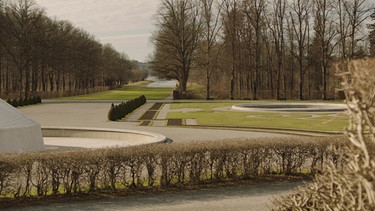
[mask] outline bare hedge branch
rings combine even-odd
[[[333,143],[339,151],[349,142],[340,137],[288,137],[280,138],[240,140],[230,140],[219,142],[207,142],[201,143],[152,145],[122,148],[111,148],[92,150],[58,151],[49,151],[37,153],[9,154],[0,154],[0,198],[40,196],[63,194],[64,195],[105,191],[116,191],[129,189],[156,188],[164,188],[211,182],[221,182],[229,180],[243,180],[284,175],[310,175],[314,173],[323,171],[331,163],[340,163],[342,158],[329,148]]]
[[[374,105],[375,95],[375,59],[367,59],[365,60],[347,61],[337,65],[342,81],[342,86],[346,96],[346,100],[348,111],[350,115],[349,125],[345,133],[351,144],[349,147],[343,148],[336,146],[331,162],[324,174],[318,175],[313,183],[292,194],[282,198],[274,202],[275,210],[375,210],[375,150],[375,109]],[[340,158],[340,154],[345,156]]]

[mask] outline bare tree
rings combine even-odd
[[[334,6],[331,1],[325,0],[314,0],[315,14],[315,24],[314,22],[315,39],[316,41],[313,46],[317,49],[316,54],[316,59],[314,59],[318,64],[321,71],[323,87],[323,94],[322,99],[327,101],[327,89],[328,71],[329,65],[332,60],[332,56],[334,49],[338,42],[335,43],[334,40],[337,34],[334,24],[335,20],[333,13]]]
[[[255,101],[258,97],[257,94],[258,88],[260,81],[260,76],[262,49],[262,33],[265,23],[265,17],[264,17],[267,4],[268,3],[264,0],[249,0],[245,1],[245,13],[247,17],[248,21],[252,27],[255,36],[254,37],[253,44],[255,51],[254,53],[255,57],[255,67],[253,87],[253,98]]]
[[[70,22],[64,21],[54,20],[46,16],[43,10],[36,5],[33,0],[26,0],[4,1],[0,1],[0,91],[1,97],[8,98],[22,98],[34,95],[39,95],[42,97],[56,97],[68,94],[81,94],[101,89],[103,85],[108,86],[115,84],[121,85],[132,79],[133,75],[129,69],[133,67],[127,57],[119,53],[111,55],[113,60],[117,61],[115,68],[110,69],[105,65],[103,51],[104,47],[94,37],[83,30],[75,28]],[[107,71],[110,72],[116,72],[115,77],[110,78],[108,74],[102,74]]]
[[[202,21],[202,27],[203,29],[202,34],[203,56],[202,54],[201,64],[205,70],[206,84],[206,100],[210,99],[211,76],[213,72],[217,67],[217,62],[219,54],[218,50],[215,51],[212,49],[218,46],[217,39],[220,31],[222,27],[220,20],[220,15],[222,7],[222,3],[217,0],[200,0],[201,11]]]
[[[298,64],[299,78],[299,99],[303,101],[303,94],[304,78],[307,71],[308,71],[309,65],[307,61],[309,50],[309,41],[310,33],[309,29],[310,21],[311,4],[310,0],[295,0],[291,3],[290,10],[291,28],[293,32],[296,43],[296,52],[292,52],[297,60]]]
[[[32,38],[37,22],[40,21],[44,11],[37,9],[34,2],[27,0],[21,0],[19,1],[5,6],[5,13],[1,22],[2,35],[1,36],[0,43],[11,58],[15,65],[18,71],[18,88],[20,97],[28,96],[29,92],[30,76],[30,64],[32,52]],[[23,84],[25,79],[25,85]]]
[[[230,73],[231,77],[230,82],[230,99],[235,99],[235,92],[237,77],[237,69],[239,46],[239,42],[240,44],[238,33],[239,35],[240,29],[239,22],[241,22],[240,7],[242,3],[238,0],[224,0],[222,15],[223,19],[224,29],[225,42],[226,46],[230,49],[231,64]]]
[[[0,45],[0,94],[2,93],[3,89],[3,74],[2,70],[3,68],[4,52],[3,47],[4,46]],[[4,4],[1,0],[0,3],[0,25],[1,27],[3,20],[4,22]],[[2,39],[2,34],[0,31],[0,39]]]
[[[362,27],[364,22],[369,16],[368,12],[370,11],[370,8],[366,8],[366,0],[353,0],[349,1],[344,1],[344,8],[348,16],[349,22],[349,58],[363,57],[360,52],[356,52],[357,48],[357,42],[362,41],[366,38],[363,34],[362,36],[357,32],[361,31],[361,27]]]
[[[338,0],[333,2],[335,4],[334,7],[335,9],[336,7],[336,12],[338,16],[338,20],[336,24],[337,26],[338,36],[339,34],[338,39],[340,51],[339,51],[341,59],[346,59],[348,54],[347,51],[347,44],[346,46],[348,36],[349,26],[347,15],[347,14],[344,9],[344,0]]]
[[[186,93],[189,73],[195,58],[194,56],[199,44],[199,37],[202,29],[198,8],[194,1],[184,0],[163,0],[157,16],[157,30],[154,35],[153,39],[155,46],[155,51],[151,62],[151,66],[154,71],[158,72],[163,76],[179,80],[180,94]]]
[[[358,47],[358,43],[364,40],[365,36],[358,32],[361,32],[363,24],[368,17],[368,13],[370,9],[368,7],[367,0],[337,0],[334,1],[337,14],[338,14],[338,21],[337,26],[339,34],[340,50],[342,60],[343,59],[351,59],[363,56]]]
[[[270,31],[271,31],[274,44],[274,48],[276,53],[277,64],[276,71],[276,99],[280,99],[281,95],[280,91],[282,82],[281,77],[283,73],[284,69],[285,51],[285,24],[286,8],[287,0],[278,0],[272,5],[273,7],[269,18],[268,25]]]

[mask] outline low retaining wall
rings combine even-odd
[[[165,136],[158,134],[140,131],[129,130],[109,129],[85,128],[77,128],[55,127],[43,127],[42,130],[43,137],[63,137],[78,138],[101,139],[113,140],[126,141],[138,141],[142,144],[152,144],[163,143],[167,141],[167,139]]]

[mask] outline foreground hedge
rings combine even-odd
[[[325,137],[323,138],[280,138],[239,141],[211,142],[200,143],[152,145],[124,148],[111,148],[95,150],[55,151],[49,151],[37,153],[5,154],[0,154],[0,197],[27,197],[35,195],[40,196],[59,194],[74,194],[101,191],[114,191],[128,189],[137,189],[145,187],[151,188],[163,188],[214,181],[239,180],[254,179],[266,176],[270,177],[282,175],[303,174],[309,174],[319,171],[323,171],[331,161],[339,166],[341,158],[341,150],[346,138],[338,137]],[[331,143],[334,150],[330,147]]]

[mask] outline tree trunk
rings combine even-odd
[[[43,92],[46,92],[47,90],[47,81],[45,73],[45,66],[43,63],[42,67],[42,71],[41,75],[42,81],[42,88]]]
[[[25,69],[25,88],[24,92],[25,92],[24,94],[26,98],[29,97],[30,85],[30,67],[28,64]]]
[[[23,96],[23,72],[21,67],[19,67],[19,72],[18,85],[19,97],[22,98]]]
[[[303,79],[304,79],[302,71],[300,69],[300,73],[299,86],[299,100],[303,100]]]
[[[38,81],[38,65],[36,61],[33,62],[32,71],[32,83],[31,81],[32,88],[32,92],[36,92],[37,91]]]
[[[206,100],[209,100],[210,98],[210,76],[209,71],[206,71]]]
[[[322,66],[323,83],[323,94],[322,98],[323,100],[327,100],[327,67],[325,67],[324,63]]]
[[[2,65],[2,57],[0,54],[0,96],[3,91],[3,80]]]

